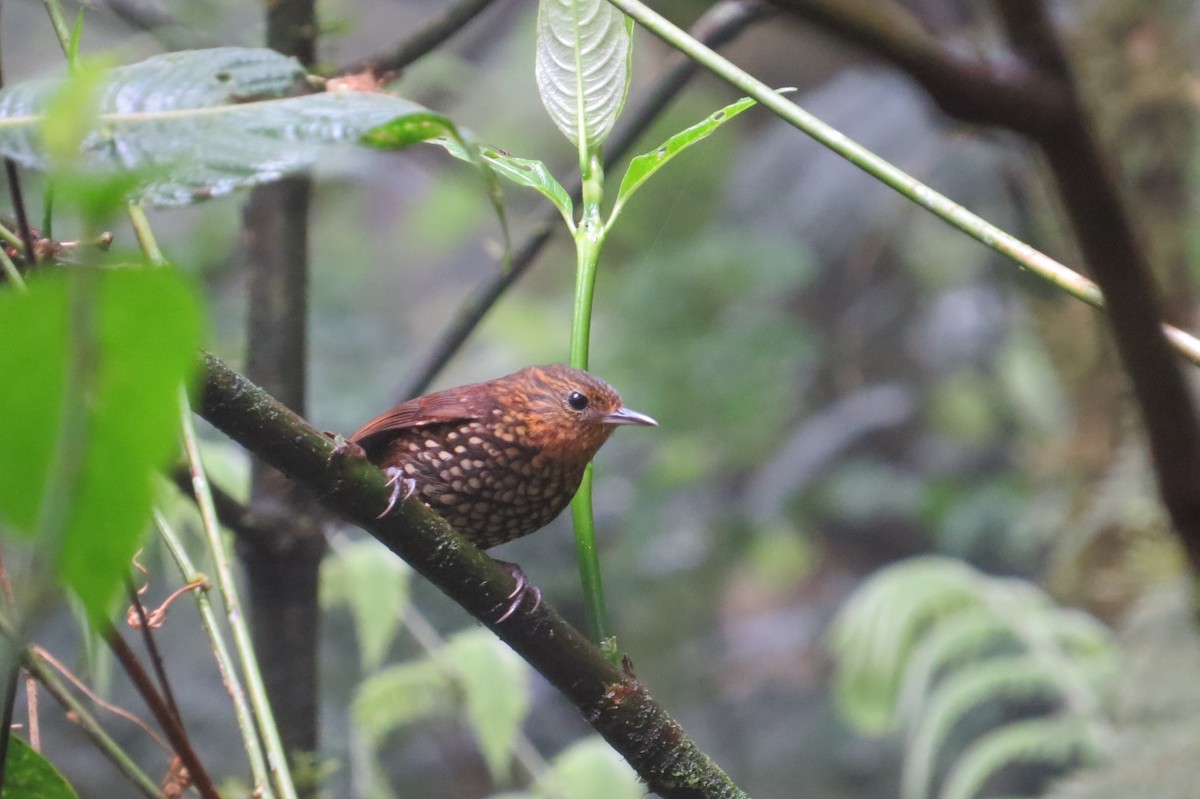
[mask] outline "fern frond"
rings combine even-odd
[[[1006,725],[978,738],[957,760],[949,772],[939,795],[940,799],[973,799],[993,775],[1002,768],[1017,762],[1036,763],[1065,766],[1080,762],[1095,762],[1102,755],[1105,736],[1102,723],[1066,716],[1037,718]]]
[[[949,675],[936,686],[925,709],[910,734],[903,768],[901,796],[905,799],[921,799],[928,796],[938,754],[951,730],[970,711],[986,703],[1001,700],[1027,700],[1037,698],[1064,699],[1059,680],[1047,671],[1044,663],[1036,657],[1028,654],[993,658],[966,666]]]
[[[962,562],[944,557],[928,556],[908,560],[881,570],[852,597],[834,621],[830,634],[830,647],[839,662],[834,684],[835,698],[844,714],[860,729],[874,734],[894,729],[897,721],[895,710],[901,675],[913,646],[932,622],[941,617],[981,603],[979,574]]]

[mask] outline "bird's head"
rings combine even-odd
[[[526,431],[524,437],[550,458],[589,461],[618,425],[657,426],[657,422],[650,417],[625,407],[618,393],[605,382],[583,371],[561,365],[555,365],[531,366],[506,378],[509,388],[502,403],[506,411]]]

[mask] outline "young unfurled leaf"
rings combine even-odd
[[[719,110],[701,122],[675,134],[654,150],[636,157],[630,163],[622,180],[607,226],[611,226],[630,196],[651,176],[677,155],[692,145],[706,138],[721,125],[756,103],[753,99],[746,97]]]
[[[630,62],[632,50],[632,21],[605,0],[541,0],[538,14],[535,65],[535,76],[542,101],[555,124],[571,142],[579,146],[581,138],[588,151],[600,145],[610,133],[624,103],[630,79]]]
[[[495,173],[502,176],[516,184],[534,189],[551,200],[563,216],[569,228],[574,230],[573,207],[571,197],[561,184],[557,181],[543,162],[511,156],[495,147],[480,145],[477,150],[479,157],[485,161]],[[470,156],[460,143],[446,136],[429,140],[443,147],[453,156],[465,160],[470,160]]]

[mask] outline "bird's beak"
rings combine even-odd
[[[628,425],[651,426],[658,426],[658,423],[652,418],[646,415],[629,409],[625,407],[622,407],[617,410],[602,417],[602,423],[610,425]]]

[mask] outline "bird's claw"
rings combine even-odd
[[[513,615],[519,608],[527,595],[531,594],[533,598],[533,605],[529,612],[536,611],[542,600],[541,591],[531,583],[519,565],[510,561],[496,561],[512,576],[515,582],[515,587],[506,598],[509,603],[503,614],[497,619],[496,624],[502,623]]]
[[[393,512],[397,506],[407,500],[415,493],[417,485],[414,479],[405,477],[402,469],[392,466],[384,470],[388,477],[387,485],[391,487],[392,491],[387,505],[384,509],[376,518],[384,518]]]

